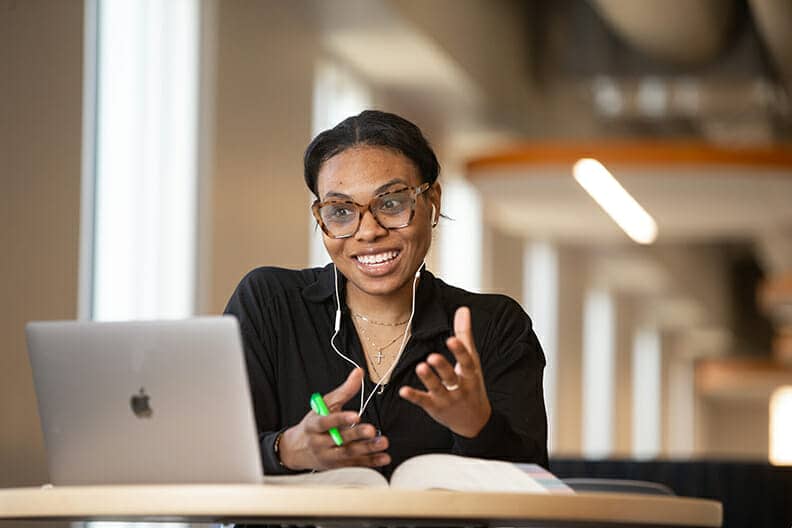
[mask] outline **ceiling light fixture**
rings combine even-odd
[[[573,170],[574,178],[604,210],[625,232],[631,239],[640,244],[650,244],[656,240],[658,228],[655,221],[599,161],[589,158],[585,158],[577,161],[574,165]]]

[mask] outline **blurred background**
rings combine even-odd
[[[783,0],[294,0],[0,0],[0,447],[0,486],[41,484],[48,476],[24,338],[24,323],[44,319],[133,319],[220,313],[239,279],[256,265],[307,267],[328,262],[309,212],[311,198],[302,181],[302,153],[314,134],[367,107],[399,113],[421,126],[442,163],[443,214],[429,259],[429,268],[449,283],[473,290],[503,292],[520,301],[531,316],[548,358],[545,385],[554,469],[596,468],[588,462],[689,462],[726,461],[763,470],[792,462],[792,37],[792,4]],[[583,185],[590,164],[576,164],[581,158],[600,161],[589,176],[603,184],[604,198]],[[635,202],[609,203],[624,188]]]

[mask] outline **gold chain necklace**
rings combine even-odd
[[[388,326],[392,327],[401,326],[407,323],[409,319],[406,319],[400,322],[392,323],[377,321],[369,318],[362,314],[354,312],[350,313],[356,318],[364,321],[371,324],[382,326]]]
[[[406,338],[409,331],[409,326],[402,335],[398,336],[382,348],[378,348],[376,344],[369,337],[361,327],[361,331],[368,342],[374,347],[378,349],[377,359],[376,364],[373,360],[370,364],[374,372],[377,376],[377,382],[380,386],[377,392],[379,395],[383,394],[386,386],[389,382],[389,380],[384,379],[383,374],[379,372],[376,365],[380,364],[383,356],[382,350],[392,345],[399,337]],[[400,359],[402,351],[400,346],[399,354],[395,357],[394,362],[385,373],[387,375],[393,367],[396,362]],[[366,354],[369,359],[371,358]]]
[[[400,338],[404,338],[404,333],[396,336],[386,344],[381,346],[374,342],[374,341],[365,329],[361,326],[356,328],[358,328],[366,341],[377,351],[375,358],[373,358],[377,365],[381,364],[382,360],[384,356],[383,351],[388,348],[392,345]],[[378,376],[380,374],[377,372]],[[375,370],[376,373],[376,367]]]

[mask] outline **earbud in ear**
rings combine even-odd
[[[431,216],[432,222],[432,227],[436,227],[438,223],[438,219],[436,215],[436,208],[434,204],[432,204],[432,212]]]

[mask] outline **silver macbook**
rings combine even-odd
[[[249,387],[237,321],[232,317],[206,317],[177,321],[117,322],[30,322],[26,328],[29,353],[48,458],[51,483],[58,485],[159,483],[253,483],[262,481],[262,471]]]

